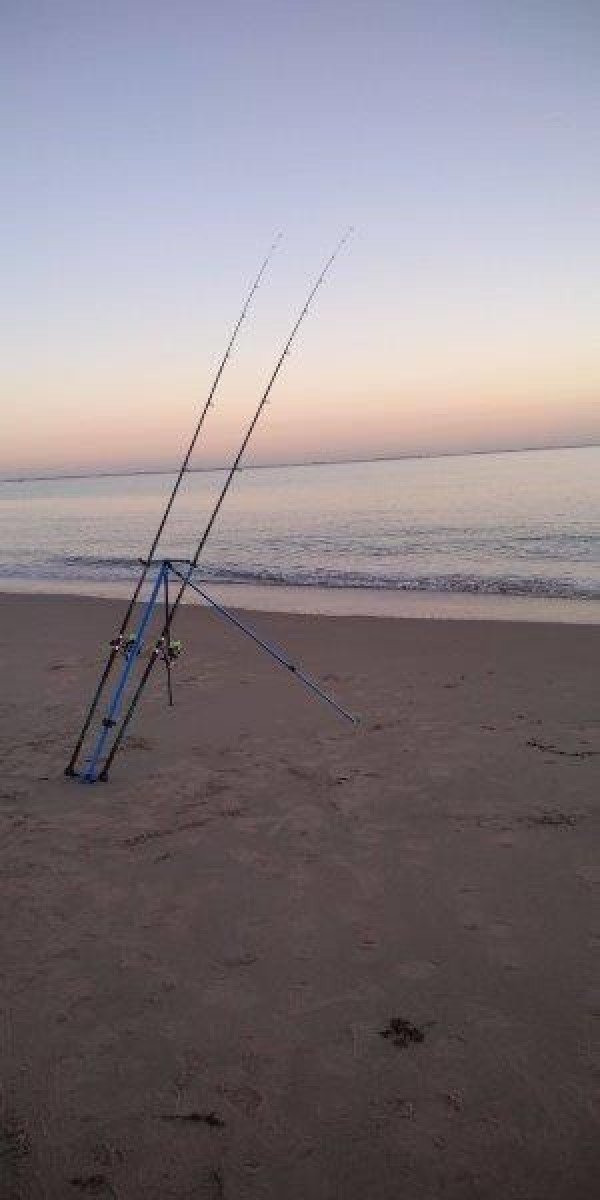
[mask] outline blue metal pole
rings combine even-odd
[[[241,621],[228,610],[212,598],[197,585],[191,581],[192,568],[184,575],[175,568],[171,562],[170,569],[183,580],[191,589],[195,591],[224,618],[235,626],[248,636],[278,662],[296,676],[301,682],[321,699],[337,711],[340,716],[354,724],[358,724],[358,719],[341,707],[335,700],[322,690],[314,680],[290,660],[286,656],[279,648],[268,643],[262,639],[250,628]]]
[[[121,703],[128,680],[140,651],[144,635],[153,613],[159,593],[168,569],[167,564],[163,562],[142,615],[134,641],[126,656],[121,676],[113,694],[107,713],[102,722],[102,728],[81,778],[87,782],[95,782],[98,777],[98,767],[113,728],[117,721]]]

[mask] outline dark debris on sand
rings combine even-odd
[[[212,1128],[225,1128],[225,1121],[212,1110],[210,1112],[204,1113],[193,1111],[187,1113],[177,1114],[166,1114],[162,1116],[162,1120],[176,1122],[202,1123]]]
[[[526,745],[542,752],[575,759],[585,759],[600,755],[600,750],[592,749],[566,750],[549,743],[543,743],[534,738],[526,740]]]
[[[30,1154],[30,1143],[26,1132],[17,1122],[5,1117],[0,1122],[0,1194],[3,1200],[12,1200],[12,1197],[20,1197],[21,1193],[20,1183],[23,1161]]]
[[[390,1019],[387,1027],[380,1031],[380,1036],[385,1039],[390,1040],[395,1047],[406,1048],[412,1043],[422,1043],[425,1038],[425,1033],[423,1029],[400,1017],[394,1017]]]
[[[70,1181],[71,1186],[89,1195],[98,1197],[98,1200],[107,1200],[115,1196],[114,1189],[105,1175],[93,1173],[88,1175],[73,1177]]]
[[[530,815],[523,818],[523,822],[531,827],[544,826],[554,828],[574,828],[577,823],[577,816],[559,811],[548,811],[537,814]]]

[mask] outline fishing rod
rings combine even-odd
[[[351,226],[344,234],[327,260],[313,285],[284,345],[239,448],[189,566],[172,605],[169,620],[170,626],[186,590],[191,575],[197,564],[234,477],[279,373],[298,331],[308,312],[318,290],[353,231]],[[163,640],[167,635],[166,625],[162,630],[121,723],[98,779],[106,781],[109,771],[153,668],[161,653]]]
[[[283,236],[279,233],[270,247],[248,292],[215,375],[205,403],[195,428],[146,559],[143,563],[142,570],[116,636],[111,642],[111,650],[65,772],[66,776],[73,776],[82,747],[106,684],[123,643],[128,624],[146,578],[149,565],[153,558],[198,439],[200,433],[243,323],[271,259]]]

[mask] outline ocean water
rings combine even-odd
[[[354,595],[356,611],[373,611],[368,598],[387,596],[386,612],[399,597],[454,597],[454,607],[475,596],[567,601],[594,615],[600,611],[600,448],[586,448],[294,467],[246,468],[237,476],[201,560],[201,577],[218,585],[245,585],[269,600],[264,607],[287,607],[285,596],[295,598],[290,607],[320,611],[323,596]],[[150,475],[0,483],[0,587],[109,593],[127,591],[136,576],[138,556],[146,554],[172,483],[172,475]],[[224,479],[223,471],[190,473],[178,498],[160,548],[165,557],[190,557]]]

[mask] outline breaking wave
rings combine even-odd
[[[264,564],[235,566],[207,561],[200,564],[197,577],[211,583],[307,587],[334,589],[377,589],[411,592],[595,599],[600,598],[600,584],[593,579],[536,575],[463,572],[369,571],[352,568],[333,569],[312,563],[309,568],[296,565],[285,568]],[[132,557],[120,556],[71,555],[39,561],[0,567],[0,576],[10,577],[93,582],[126,582],[137,577],[141,559]]]

